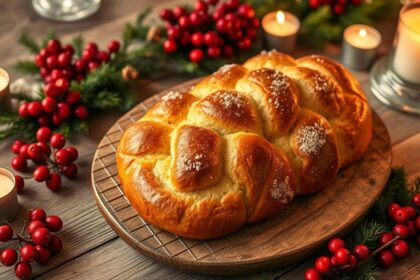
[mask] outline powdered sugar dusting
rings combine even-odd
[[[181,158],[181,170],[186,171],[199,171],[201,170],[203,166],[203,162],[204,156],[203,154],[196,154],[193,158],[189,158],[185,157],[185,156]]]
[[[269,51],[263,50],[261,51],[260,54],[265,55],[269,54],[267,55],[271,55],[278,52],[277,51],[277,50],[273,49]]]
[[[326,136],[330,132],[318,123],[313,124],[315,125],[306,125],[301,128],[297,137],[298,148],[301,153],[305,155],[315,155],[319,154],[320,150],[326,143]]]
[[[224,74],[226,73],[236,66],[236,64],[229,64],[225,65],[219,68],[218,72]]]
[[[170,100],[183,99],[183,95],[179,92],[175,91],[171,91],[165,95],[160,99],[164,101],[165,101],[165,102]]]
[[[316,91],[325,92],[330,92],[334,90],[334,84],[326,77],[318,73],[315,73],[313,76],[313,80],[315,84],[315,89]]]
[[[286,176],[284,180],[285,181],[281,181],[276,178],[273,182],[273,183],[270,189],[270,193],[271,197],[275,199],[284,204],[285,204],[290,201],[294,194],[294,193],[290,186],[289,180],[289,176]]]
[[[288,93],[288,90],[291,86],[289,79],[283,74],[281,72],[275,71],[267,78],[269,78],[271,82],[268,88],[270,90],[271,96],[268,100],[269,103],[273,105],[276,109],[283,111],[285,110],[282,100],[283,96]]]

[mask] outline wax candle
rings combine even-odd
[[[398,32],[398,36],[396,40],[396,45],[395,54],[393,62],[393,66],[396,73],[403,79],[411,83],[420,84],[420,1],[417,7],[415,6],[411,9],[405,10],[403,9],[400,15],[400,20]]]
[[[7,72],[4,69],[0,68],[0,112],[2,111],[10,108],[10,102],[9,83],[9,76]]]
[[[356,24],[358,25],[352,25],[345,29],[343,36],[342,58],[342,62],[347,66],[351,68],[360,70],[365,69],[372,63],[372,61],[376,54],[377,49],[380,44],[381,40],[381,36],[379,32],[374,28],[370,26],[366,25]]]
[[[282,11],[278,11],[269,13],[263,17],[262,22],[262,26],[265,32],[265,36],[267,48],[272,49],[276,49],[283,52],[289,53],[293,51],[295,47],[298,32],[300,27],[300,23],[298,19],[293,15],[289,13]]]
[[[0,222],[12,220],[16,215],[18,210],[18,202],[14,176],[11,172],[4,168],[0,168]]]

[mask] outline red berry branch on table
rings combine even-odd
[[[31,263],[37,262],[38,264],[43,265],[47,263],[53,254],[59,253],[62,249],[63,245],[60,238],[53,234],[59,232],[63,226],[62,220],[57,216],[53,215],[47,216],[46,212],[40,208],[29,210],[27,220],[23,228],[21,233],[17,233],[15,229],[11,225],[7,224],[0,225],[0,242],[7,243],[7,247],[1,248],[0,261],[3,265],[9,267],[14,265],[14,272],[17,278],[22,279],[29,279],[32,273],[32,267]]]

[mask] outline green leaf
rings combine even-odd
[[[79,36],[73,37],[72,42],[72,46],[73,46],[75,50],[75,54],[79,57],[81,57],[82,56],[83,46],[84,41],[82,36],[81,35],[77,35]]]
[[[38,44],[29,34],[25,29],[21,34],[18,40],[18,43],[25,47],[29,50],[29,52],[33,54],[37,54],[40,50],[41,48]]]
[[[13,67],[18,71],[23,73],[26,74],[38,74],[39,72],[39,68],[35,63],[35,62],[28,60],[18,60]]]

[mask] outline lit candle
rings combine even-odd
[[[415,84],[420,84],[420,2],[419,5],[407,10],[403,10],[400,15],[400,21],[393,65],[395,71],[402,79]]]
[[[360,70],[368,68],[372,62],[376,54],[377,49],[380,44],[381,40],[381,36],[379,32],[374,28],[370,26],[357,24],[358,25],[353,25],[346,28],[343,35],[342,62],[347,66],[351,68]]]
[[[0,225],[4,220],[9,221],[13,219],[16,215],[18,211],[18,203],[17,194],[14,175],[11,172],[4,168],[0,168]]]
[[[269,13],[263,17],[262,22],[262,26],[265,32],[266,43],[268,49],[275,49],[282,52],[289,53],[293,51],[295,47],[297,36],[300,26],[300,21],[293,15],[289,13],[280,11]]]
[[[11,108],[10,107],[10,103],[9,84],[9,76],[7,72],[4,69],[0,68],[0,111]]]

